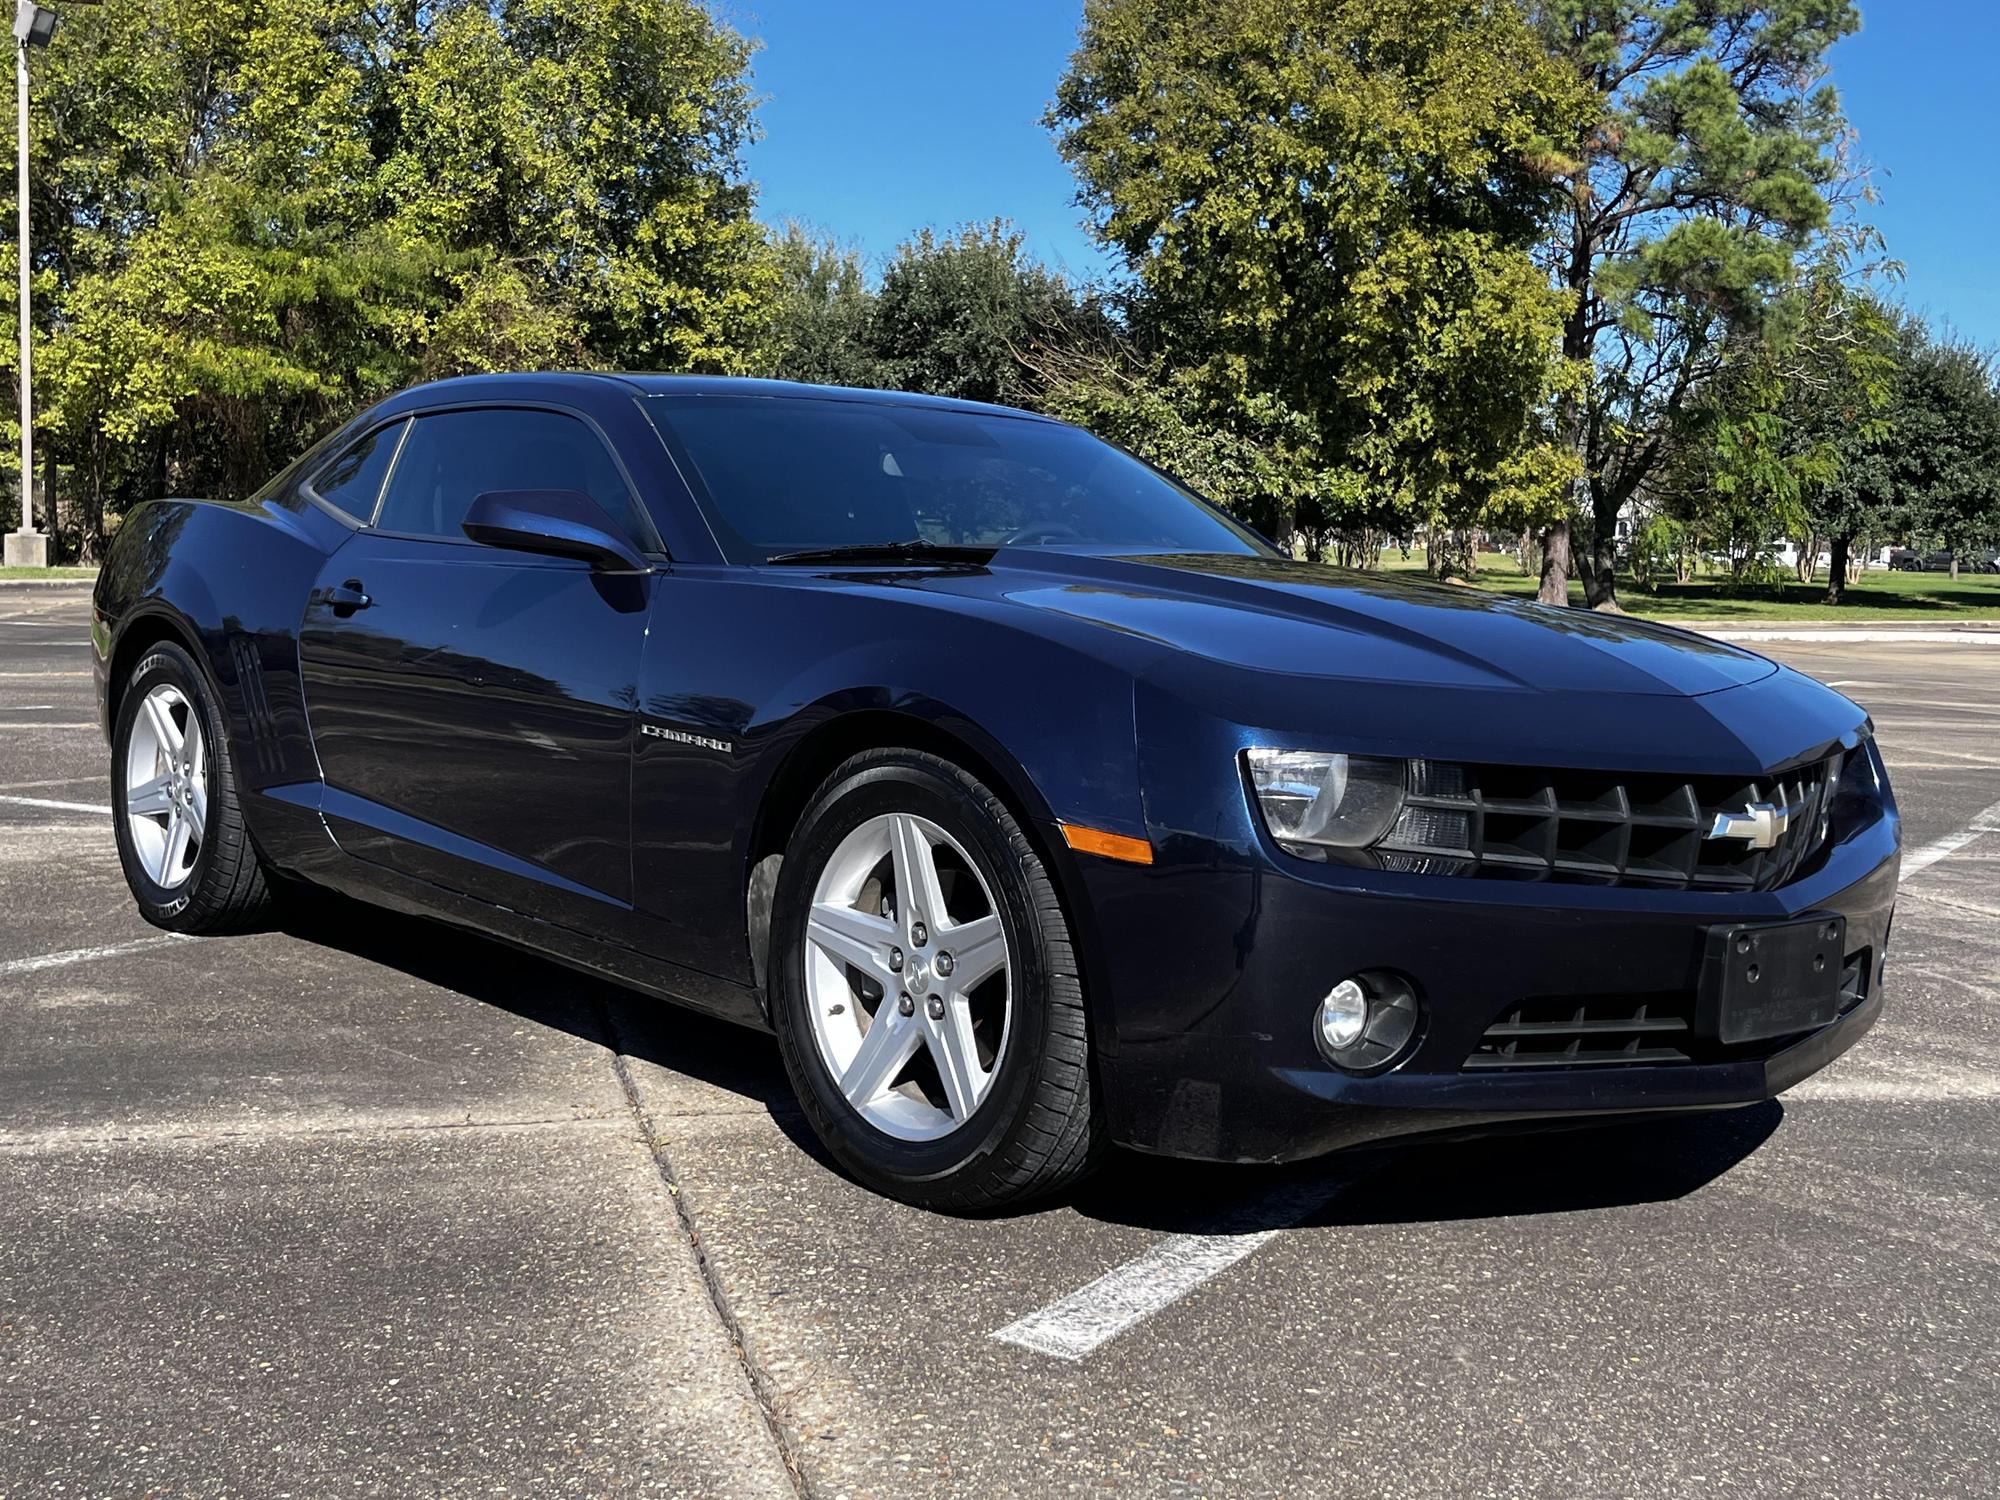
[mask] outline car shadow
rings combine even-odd
[[[361,958],[532,1022],[731,1092],[770,1111],[795,1139],[810,1143],[771,1036],[715,1019],[463,929],[361,903],[329,891],[312,890],[281,903],[273,926],[294,938]]]
[[[1422,1137],[1352,1149],[1315,1162],[1283,1167],[1187,1162],[1123,1151],[1063,1199],[1001,1211],[1008,1218],[1066,1208],[1091,1219],[1169,1233],[1238,1234],[1293,1227],[1432,1222],[1574,1212],[1677,1199],[1705,1186],[1756,1151],[1783,1122],[1783,1105],[1771,1101],[1730,1111],[1613,1118],[1555,1128],[1505,1128],[1469,1138]],[[282,904],[275,926],[295,938],[359,957],[597,1046],[727,1091],[764,1110],[789,1140],[832,1172],[843,1173],[807,1127],[770,1036],[708,1017],[467,931],[318,892]]]
[[[1773,1100],[1727,1111],[1612,1117],[1586,1122],[1497,1127],[1488,1134],[1415,1137],[1350,1149],[1314,1162],[1282,1167],[1189,1163],[1134,1155],[1083,1185],[1072,1199],[1076,1210],[1092,1218],[1169,1233],[1238,1234],[1293,1227],[1440,1222],[1578,1212],[1678,1200],[1714,1181],[1760,1148],[1782,1124],[1784,1107]]]

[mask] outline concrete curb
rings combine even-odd
[[[43,589],[69,587],[93,588],[96,580],[94,576],[85,578],[58,578],[0,579],[0,591],[11,589]]]
[[[1725,629],[1689,627],[1711,638],[1734,643],[1913,644],[2000,647],[2000,629],[1973,627],[1935,628],[1873,628],[1862,626],[1799,627]]]

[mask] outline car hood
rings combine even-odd
[[[1625,618],[1507,599],[1470,588],[1404,582],[1317,564],[1254,556],[1145,554],[1109,556],[1023,551],[998,553],[984,581],[1011,603],[1103,628],[1216,663],[1292,677],[1524,691],[1695,697],[1761,680],[1778,670],[1768,659],[1702,636]]]

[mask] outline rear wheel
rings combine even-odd
[[[162,642],[140,660],[125,682],[114,732],[112,773],[114,821],[121,866],[143,917],[156,926],[183,933],[222,932],[257,924],[269,905],[269,885],[245,830],[221,709],[195,661],[177,645]]]
[[[791,1081],[816,1132],[841,1164],[871,1187],[916,1204],[955,1211],[988,1210],[1059,1189],[1087,1170],[1100,1137],[1080,979],[1068,927],[1043,864],[1007,808],[974,777],[938,757],[907,751],[877,751],[854,757],[829,778],[799,821],[780,874],[772,936],[773,1018]]]

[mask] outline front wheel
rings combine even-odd
[[[1080,975],[1067,923],[1041,860],[1004,804],[973,776],[934,755],[898,750],[869,752],[843,764],[815,796],[791,838],[779,881],[772,936],[773,1019],[788,1072],[809,1120],[832,1154],[862,1182],[907,1202],[952,1211],[983,1211],[1053,1192],[1087,1171],[1100,1138]]]
[[[269,906],[268,884],[242,820],[232,760],[219,704],[194,659],[178,646],[162,642],[137,663],[124,685],[113,737],[113,809],[120,863],[142,916],[153,925],[184,934],[222,932],[256,925]]]

